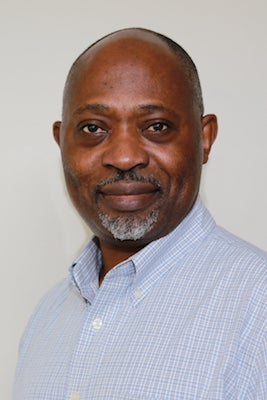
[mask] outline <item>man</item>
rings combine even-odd
[[[217,118],[212,114],[204,116],[201,91],[196,68],[185,51],[165,36],[142,29],[126,29],[109,35],[94,44],[75,61],[68,76],[64,93],[62,122],[54,122],[54,138],[60,146],[67,188],[74,205],[95,235],[70,270],[70,277],[48,293],[39,305],[27,328],[21,343],[14,393],[15,400],[160,399],[266,399],[266,318],[265,297],[267,257],[265,253],[242,241],[217,226],[198,196],[202,164],[206,163],[217,132]]]

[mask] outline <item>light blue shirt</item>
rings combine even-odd
[[[90,242],[70,269],[70,276],[47,294],[38,306],[22,338],[14,389],[14,400],[159,400],[184,399],[267,400],[266,321],[266,287],[267,255],[217,226],[199,198],[193,209],[177,228],[168,235],[151,243],[132,257],[113,268],[106,276],[99,289],[98,276],[101,263],[101,255],[94,241]]]

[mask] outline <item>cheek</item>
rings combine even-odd
[[[175,151],[165,152],[162,156],[158,158],[159,160],[158,164],[162,170],[164,170],[166,179],[164,184],[169,185],[170,196],[177,197],[178,192],[183,192],[189,190],[193,192],[198,188],[201,172],[201,156],[200,152],[196,150],[196,146],[192,151],[189,146],[187,147],[180,148]]]
[[[91,178],[91,174],[94,174],[96,169],[96,161],[92,154],[87,150],[80,149],[72,145],[66,145],[62,150],[62,161],[64,170],[66,175],[72,180],[83,183],[85,181],[89,182]]]
[[[90,171],[92,169],[88,163],[88,158],[78,157],[74,155],[70,155],[62,154],[62,160],[65,179],[67,188],[70,196],[74,204],[78,205],[82,203],[84,198],[89,196],[87,194],[93,191],[89,189],[90,185]]]

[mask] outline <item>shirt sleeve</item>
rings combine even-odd
[[[248,388],[248,399],[255,400],[267,400],[267,333],[265,330],[265,335],[263,339],[262,344],[259,348],[257,355],[255,359],[255,363],[250,385]]]

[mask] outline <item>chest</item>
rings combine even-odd
[[[71,310],[67,306],[63,307],[57,319],[53,321],[47,317],[47,321],[35,337],[28,354],[24,372],[33,382],[27,386],[27,398],[59,400],[71,399],[71,393],[79,393],[79,400],[98,399],[212,399],[220,399],[224,379],[231,352],[235,346],[235,320],[220,310],[220,306],[212,301],[209,296],[196,296],[194,301],[181,297],[175,292],[164,292],[162,288],[146,295],[140,291],[115,287],[105,291],[90,304]]]

